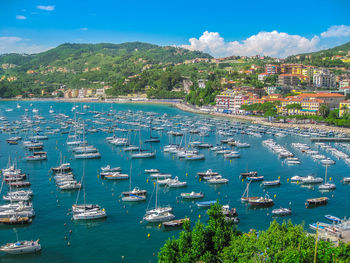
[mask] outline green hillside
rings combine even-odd
[[[299,63],[311,65],[315,66],[330,67],[343,67],[348,68],[350,67],[350,63],[342,61],[345,60],[350,60],[350,56],[347,54],[350,50],[350,42],[347,43],[333,48],[332,48],[315,52],[296,55],[291,56],[286,58],[286,62],[293,63]]]
[[[45,52],[31,55],[9,54],[0,55],[0,75],[2,78],[15,77],[16,79],[6,83],[6,88],[0,88],[0,97],[7,97],[20,94],[20,90],[25,90],[34,94],[40,94],[40,90],[44,88],[49,91],[53,90],[61,86],[65,86],[69,88],[99,88],[106,85],[112,86],[118,90],[117,94],[126,94],[133,91],[128,88],[122,87],[128,85],[124,81],[129,77],[137,78],[137,75],[147,72],[157,71],[159,73],[165,66],[171,76],[173,71],[172,68],[177,64],[190,60],[198,58],[213,58],[208,54],[175,47],[163,47],[151,44],[138,42],[128,42],[130,43],[114,44],[105,43],[95,44],[74,44],[66,43]],[[178,76],[175,80],[170,81],[172,85],[179,84],[180,79]],[[145,87],[141,87],[134,88],[134,91],[142,91]]]

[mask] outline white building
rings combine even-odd
[[[316,87],[321,88],[323,87],[332,88],[336,87],[336,82],[335,75],[332,73],[327,69],[324,69],[320,70],[316,73],[313,76],[313,85]]]
[[[100,89],[96,89],[96,95],[95,93],[96,97],[105,97],[105,89],[103,88],[98,88]]]
[[[198,83],[198,87],[202,89],[204,89],[206,85],[207,80],[203,79],[199,79],[197,83]]]

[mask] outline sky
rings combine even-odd
[[[7,53],[37,53],[57,46],[63,43],[99,43],[103,42],[114,43],[120,43],[134,41],[140,41],[164,46],[169,45],[207,52],[215,57],[222,57],[234,55],[265,55],[275,57],[285,57],[289,55],[315,51],[336,46],[350,41],[350,0],[300,0],[288,1],[272,0],[268,1],[256,0],[245,1],[229,0],[221,0],[211,1],[203,0],[149,1],[131,0],[127,1],[111,0],[83,0],[0,0],[0,54]]]

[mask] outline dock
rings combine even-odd
[[[315,137],[311,138],[311,141],[314,142],[341,142],[350,143],[350,138],[346,137],[339,138],[333,137]]]

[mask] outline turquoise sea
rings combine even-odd
[[[7,166],[9,156],[17,161],[18,167],[29,175],[34,195],[33,204],[36,214],[32,224],[16,228],[20,240],[35,240],[39,238],[43,249],[39,254],[14,256],[0,254],[0,263],[24,262],[156,262],[159,249],[169,237],[178,236],[179,230],[165,231],[156,225],[151,226],[141,222],[155,186],[145,173],[144,169],[156,168],[165,173],[169,173],[188,183],[187,188],[177,189],[159,188],[158,199],[160,205],[171,204],[175,218],[190,217],[193,225],[197,220],[207,222],[206,210],[198,209],[194,202],[184,201],[178,198],[181,192],[201,191],[205,193],[205,198],[201,201],[218,199],[222,204],[229,204],[237,209],[241,221],[237,226],[239,230],[248,231],[252,228],[262,230],[267,228],[272,218],[271,209],[291,206],[293,212],[291,216],[277,219],[281,222],[285,219],[291,219],[293,223],[304,223],[307,229],[309,223],[325,221],[324,214],[331,214],[342,218],[349,215],[350,207],[349,197],[350,185],[341,184],[341,178],[350,175],[348,166],[341,160],[328,168],[328,176],[332,178],[338,188],[334,192],[320,193],[317,188],[311,189],[286,181],[293,176],[315,174],[323,178],[325,173],[325,167],[290,146],[292,142],[306,143],[316,149],[309,139],[296,136],[288,136],[279,138],[265,134],[261,138],[240,134],[233,136],[238,140],[249,143],[252,147],[238,150],[242,156],[237,159],[227,160],[207,149],[199,150],[205,154],[206,159],[201,161],[185,161],[162,151],[162,147],[175,140],[164,131],[153,131],[153,135],[159,135],[161,142],[153,145],[157,154],[156,158],[131,160],[130,155],[118,147],[108,144],[104,139],[113,134],[101,132],[86,135],[87,142],[98,148],[103,158],[95,160],[75,160],[65,145],[67,134],[59,134],[49,135],[49,139],[44,142],[49,160],[30,163],[23,159],[26,153],[20,141],[18,145],[8,145],[6,140],[15,134],[0,133],[0,169]],[[81,178],[85,161],[85,185],[86,199],[87,203],[97,203],[106,209],[108,215],[106,219],[87,223],[71,221],[71,215],[68,210],[76,202],[77,192],[62,192],[57,189],[49,173],[50,168],[59,164],[60,151],[71,165],[77,178]],[[267,180],[281,179],[281,185],[264,191],[259,182],[251,183],[250,194],[263,197],[266,192],[275,200],[275,207],[264,209],[251,209],[239,200],[247,184],[238,176],[247,169],[255,170]],[[132,161],[132,187],[137,186],[148,191],[147,201],[142,203],[126,204],[120,201],[120,193],[129,189],[129,181],[110,182],[97,177],[100,167],[108,164],[122,167],[122,171],[129,174]],[[54,120],[49,113],[50,106],[58,113],[63,113],[73,117],[72,109],[73,103],[42,102],[28,101],[18,103],[23,107],[16,109],[17,102],[0,102],[1,115],[7,117],[9,121],[20,120],[25,108],[37,108],[46,121]],[[183,112],[173,107],[157,105],[91,103],[89,110],[107,112],[111,109],[118,111],[135,111],[154,112],[161,115],[166,113],[170,118],[177,115],[195,118],[209,118],[207,117]],[[293,152],[302,161],[301,165],[287,166],[277,156],[262,145],[262,140],[272,139]],[[214,187],[205,182],[200,182],[197,173],[211,169],[218,172],[230,180],[228,184]],[[17,241],[13,227],[0,226],[0,244]],[[325,196],[330,198],[328,205],[310,209],[305,209],[305,200],[309,198]],[[211,132],[208,137],[200,138],[194,134],[191,140],[201,140],[214,145],[220,142],[220,137]],[[92,126],[88,119],[93,120],[93,114],[78,115]],[[149,135],[149,128],[141,128],[142,137],[146,139]],[[42,124],[42,130],[47,126],[55,127],[55,123]],[[319,149],[322,153],[334,159],[329,153]],[[84,104],[78,102],[79,110]],[[4,110],[8,108],[12,108],[11,113]],[[154,206],[154,195],[150,205]],[[129,128],[121,124],[119,128]],[[135,144],[139,140],[136,134]],[[24,138],[26,134],[18,134]],[[5,186],[2,193],[7,191]],[[32,116],[31,110],[28,114]]]

